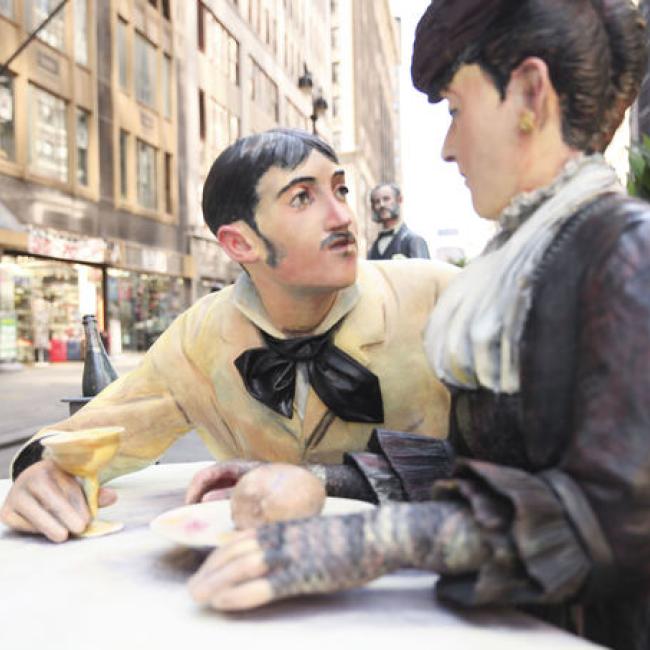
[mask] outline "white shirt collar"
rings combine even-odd
[[[254,285],[247,273],[242,272],[235,283],[232,300],[236,307],[254,324],[260,329],[276,338],[284,339],[288,337],[273,325]],[[356,305],[360,297],[360,292],[357,281],[353,284],[339,291],[332,307],[326,316],[310,335],[318,335],[327,331],[350,312]]]

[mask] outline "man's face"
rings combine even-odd
[[[382,223],[399,218],[400,214],[400,205],[397,197],[394,191],[390,186],[386,185],[375,189],[371,194],[371,207],[373,215],[373,220],[377,222]]]
[[[356,222],[346,200],[348,190],[345,184],[345,174],[341,168],[317,151],[312,151],[305,161],[293,170],[271,167],[261,178],[257,186],[259,201],[255,217],[258,230],[265,242],[268,254],[263,271],[268,280],[291,290],[329,291],[347,287],[356,280],[357,267]]]

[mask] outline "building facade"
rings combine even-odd
[[[2,154],[0,158],[0,265],[3,359],[11,357],[12,337],[17,360],[79,358],[82,333],[80,319],[83,313],[96,313],[113,351],[145,349],[187,303],[189,292],[189,270],[178,203],[177,159],[178,125],[174,65],[174,25],[168,2],[68,0],[9,67],[2,81]],[[59,4],[58,0],[4,0],[0,5],[0,58],[5,62]]]
[[[361,250],[367,250],[376,237],[377,227],[372,221],[368,196],[373,187],[382,182],[401,182],[401,172],[399,130],[399,104],[400,26],[391,12],[388,0],[368,2],[364,0],[330,0],[332,20],[331,34],[333,95],[332,99],[333,145],[340,154],[350,177],[350,198],[358,216]]]
[[[397,175],[394,75],[396,36],[387,1],[275,0],[69,0],[53,15],[61,0],[0,0],[0,63],[7,61],[49,16],[49,21],[0,75],[0,361],[80,358],[81,314],[95,313],[113,352],[146,349],[175,316],[197,298],[234,280],[239,270],[228,261],[203,223],[200,200],[203,183],[214,158],[238,137],[281,125],[315,130],[339,149],[349,172],[364,241],[367,231],[367,190],[382,178]],[[336,28],[351,36],[344,52],[333,46]],[[364,46],[364,34],[373,29],[388,31],[388,47],[383,32]],[[370,102],[367,94],[376,92],[380,101]]]

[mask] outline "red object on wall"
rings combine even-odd
[[[50,362],[56,362],[67,361],[67,346],[66,341],[59,339],[50,339],[49,356]]]

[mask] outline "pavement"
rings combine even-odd
[[[21,445],[43,426],[66,418],[69,406],[60,399],[80,396],[83,362],[72,362],[25,366],[19,369],[0,370],[0,479],[8,477],[9,463]],[[192,431],[169,449],[160,462],[182,462],[211,459],[211,455],[196,433]],[[143,355],[138,353],[126,353],[110,358],[119,375],[124,374],[137,366]]]

